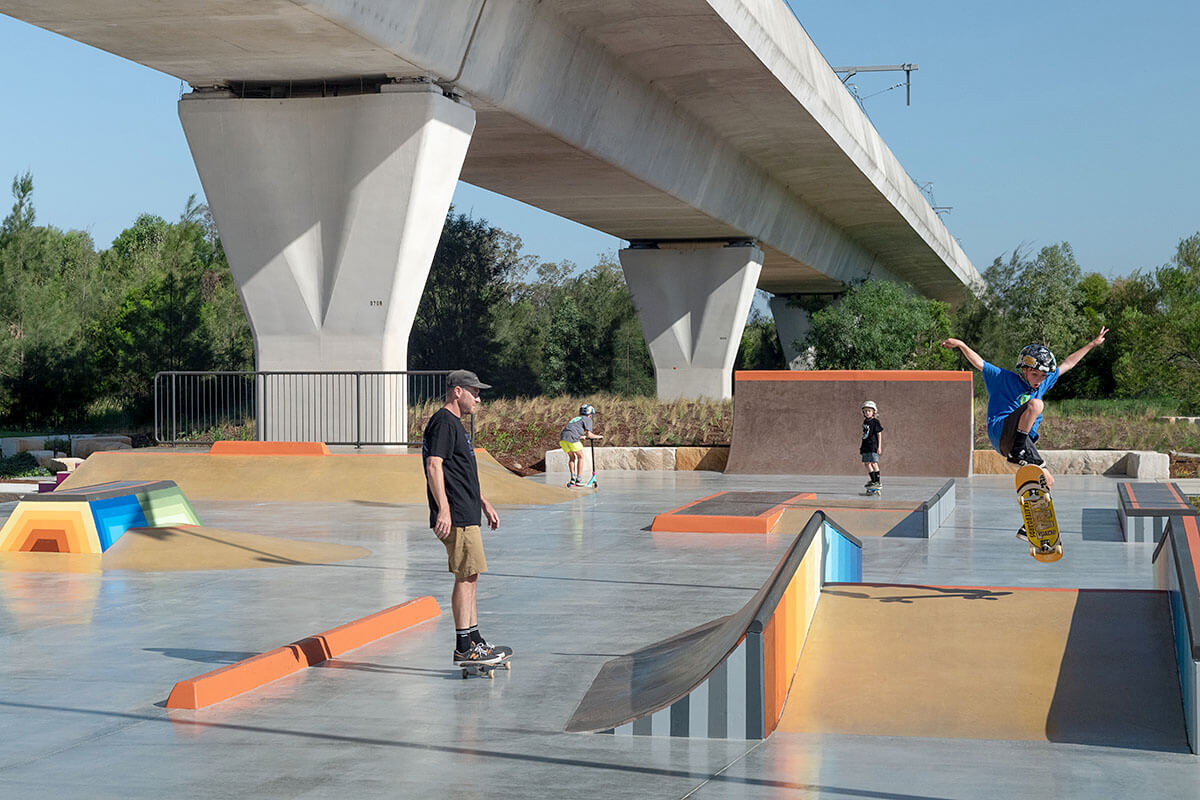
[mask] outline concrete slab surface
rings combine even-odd
[[[420,503],[194,501],[205,526],[367,548],[371,555],[354,561],[264,569],[168,571],[38,572],[0,571],[0,731],[0,783],[5,797],[240,798],[491,796],[499,786],[511,797],[720,798],[769,797],[886,798],[1175,798],[1191,796],[1200,782],[1200,759],[1144,740],[1112,744],[836,733],[777,733],[763,743],[563,733],[565,723],[604,662],[737,610],[757,591],[790,543],[785,537],[648,532],[653,515],[720,491],[812,491],[825,498],[853,499],[861,489],[861,476],[730,476],[705,472],[604,472],[600,491],[561,504],[500,506],[501,530],[485,534],[491,571],[479,583],[480,625],[486,638],[516,649],[512,670],[490,679],[462,679],[449,661],[454,631],[450,613],[203,711],[169,712],[161,706],[174,682],[429,593],[446,609],[450,585],[441,548],[427,528],[427,509]],[[1056,565],[1037,564],[1014,535],[1020,520],[1008,475],[958,479],[956,512],[931,538],[864,537],[864,582],[949,586],[1153,589],[1152,544],[1122,543],[1116,512],[1116,478],[1061,476],[1054,489],[1067,554]],[[889,502],[922,502],[945,481],[897,477],[886,482]],[[886,669],[872,677],[886,688]],[[15,506],[0,504],[0,519]]]

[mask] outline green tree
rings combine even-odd
[[[87,290],[94,282],[97,259],[91,240],[86,234],[35,225],[32,176],[28,173],[13,180],[14,207],[0,224],[0,408],[12,422],[35,424],[62,424],[78,417],[93,395],[85,358],[81,358],[83,325],[93,306]]]
[[[956,363],[952,353],[939,346],[940,341],[949,335],[950,323],[947,304],[915,295],[908,286],[887,281],[868,281],[851,287],[839,302],[814,313],[811,320],[811,329],[803,344],[814,349],[814,366],[818,369],[948,369]]]
[[[472,368],[482,374],[494,369],[497,359],[497,306],[509,299],[511,279],[523,268],[519,238],[487,223],[457,214],[450,208],[423,292],[409,340],[409,364],[411,369],[437,369]]]
[[[784,355],[773,316],[764,314],[756,308],[752,308],[749,318],[744,328],[735,362],[735,369],[744,370],[759,370],[780,369],[784,367]]]

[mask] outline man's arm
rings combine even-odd
[[[439,539],[444,539],[449,535],[452,524],[449,503],[445,489],[443,463],[443,458],[435,456],[428,456],[425,470],[428,484],[438,509],[434,532]]]
[[[482,507],[490,529],[495,530],[499,527],[499,519],[498,514],[488,500],[481,494],[480,498]]]
[[[1100,333],[1092,340],[1063,360],[1058,369],[1060,377],[1067,372],[1075,367],[1091,349],[1104,343],[1106,333],[1110,330],[1103,326]]]
[[[941,342],[941,346],[951,349],[958,349],[968,361],[972,367],[981,371],[983,370],[985,362],[976,352],[959,339],[953,338],[948,338]]]

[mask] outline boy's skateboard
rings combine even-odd
[[[511,648],[496,645],[493,650],[503,655],[500,661],[489,663],[470,661],[463,661],[455,662],[457,667],[461,669],[462,678],[465,679],[472,674],[490,679],[494,678],[494,670],[499,669],[511,670],[511,659],[513,652]]]
[[[865,489],[865,494],[868,496],[879,496],[881,493],[881,487],[877,486],[873,487],[869,487]]]
[[[1024,524],[1030,555],[1037,560],[1044,563],[1054,562],[1062,558],[1063,552],[1059,528],[1046,479],[1047,474],[1043,468],[1035,465],[1025,465],[1016,472],[1015,484]]]

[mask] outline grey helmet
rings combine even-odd
[[[1024,368],[1033,368],[1045,373],[1053,371],[1057,365],[1055,357],[1047,346],[1040,344],[1030,344],[1023,348],[1020,352],[1017,364],[1018,371]]]
[[[861,408],[864,409],[869,408],[877,412],[879,411],[875,402],[870,400],[866,400],[868,401],[863,402]]]
[[[582,416],[586,416],[591,415],[595,413],[595,409],[592,405],[588,404],[584,404],[580,406],[579,413]]]

